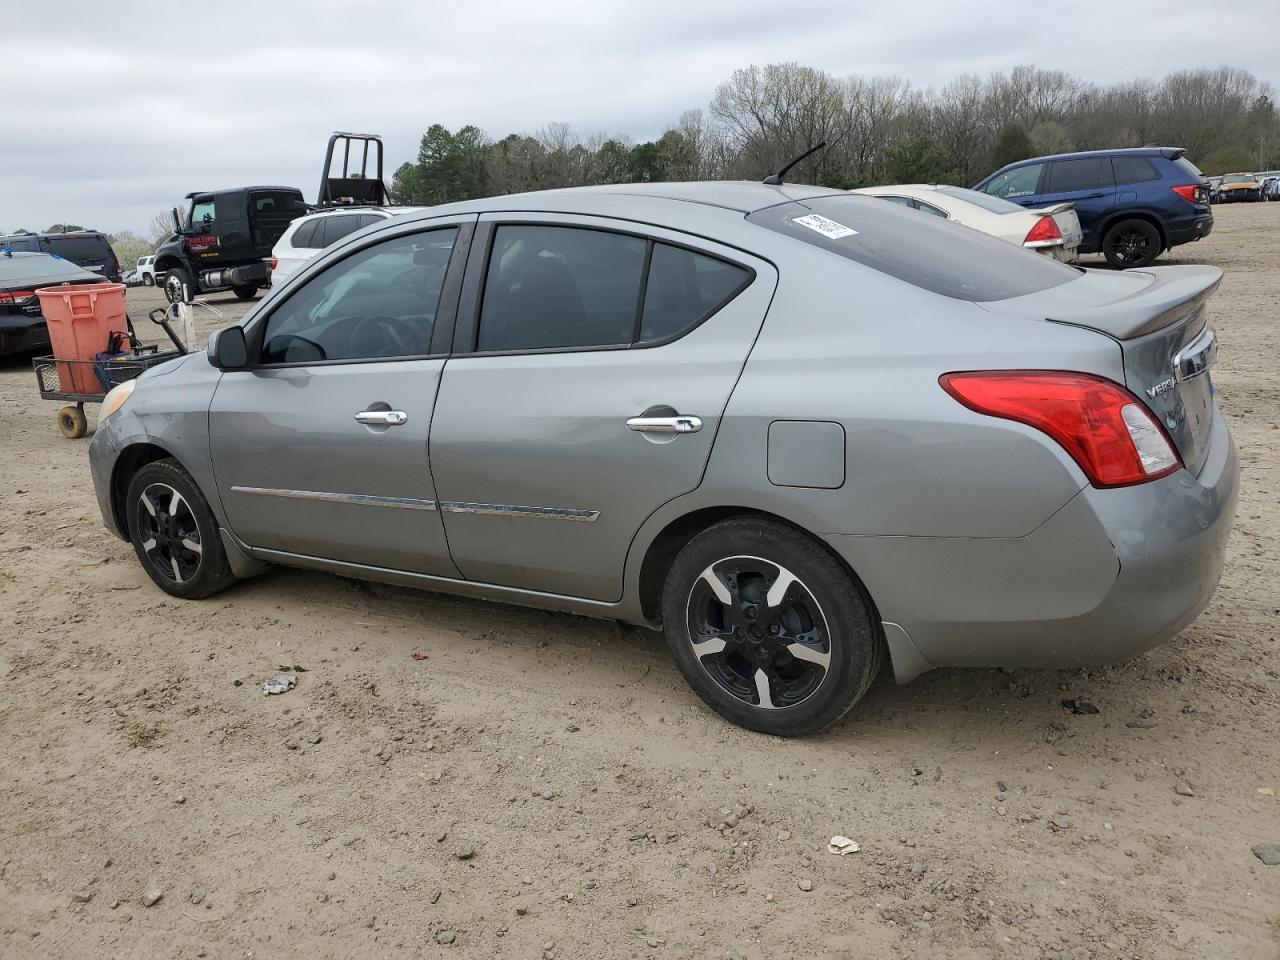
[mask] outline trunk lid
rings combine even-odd
[[[1211,370],[1217,354],[1216,337],[1207,319],[1207,301],[1221,280],[1222,270],[1207,266],[1170,266],[1118,272],[1086,270],[1079,280],[1023,297],[983,304],[988,310],[1005,315],[1028,316],[1094,330],[1115,340],[1121,351],[1126,387],[1140,399],[1166,429],[1191,474],[1198,474],[1204,462],[1213,425],[1214,406]]]

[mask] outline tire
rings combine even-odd
[[[238,299],[246,301],[251,300],[256,296],[259,288],[255,285],[242,285],[233,287],[233,293]]]
[[[698,534],[679,552],[666,577],[662,601],[664,632],[681,673],[705,703],[723,717],[747,729],[778,736],[798,736],[822,731],[842,718],[865,693],[881,669],[885,642],[870,598],[826,549],[796,529],[772,520],[745,517],[723,521]],[[782,593],[768,601],[780,582]]]
[[[177,303],[181,301],[181,290],[184,283],[195,293],[195,286],[189,271],[182,267],[171,267],[165,272],[164,289],[166,300],[170,303]]]
[[[153,581],[168,594],[185,599],[201,599],[223,590],[236,580],[229,566],[216,521],[206,499],[190,476],[175,460],[165,459],[146,464],[131,479],[126,497],[126,512],[129,536],[140,562]]]
[[[1108,228],[1102,243],[1102,251],[1109,265],[1117,269],[1129,269],[1145,267],[1155,260],[1163,250],[1163,241],[1157,228],[1147,220],[1135,219],[1123,219]]]
[[[59,428],[65,438],[70,439],[76,439],[84,437],[87,431],[87,419],[82,407],[75,405],[66,405],[57,412],[57,420]]]
[[[149,275],[144,275],[141,283],[145,286],[155,286],[155,280],[153,276]]]

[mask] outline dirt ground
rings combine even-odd
[[[1211,310],[1224,347],[1214,379],[1241,453],[1245,480],[1225,578],[1207,612],[1171,644],[1139,660],[1090,672],[937,671],[901,688],[887,674],[836,730],[801,742],[767,738],[729,726],[704,708],[680,678],[656,632],[280,569],[202,603],[169,600],[150,583],[128,547],[103,531],[86,470],[87,440],[63,440],[24,360],[0,364],[0,957],[72,958],[631,957],[686,958],[1271,958],[1280,956],[1280,867],[1263,866],[1249,848],[1280,839],[1280,661],[1277,644],[1280,441],[1280,204],[1220,206],[1213,236],[1161,260],[1221,264],[1227,274]],[[265,698],[262,679],[297,664],[297,689]],[[201,318],[204,331],[243,312],[233,297],[213,297],[225,320]],[[832,834],[855,838],[862,852],[840,857],[825,852]],[[135,318],[160,300],[153,289],[128,293]],[[1101,712],[1076,717],[1062,707],[1064,698],[1087,699]]]

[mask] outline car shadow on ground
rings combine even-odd
[[[578,696],[606,700],[615,695],[621,678],[639,701],[649,699],[654,711],[673,707],[705,715],[706,720],[721,723],[686,684],[670,655],[664,635],[658,631],[612,621],[292,569],[275,568],[253,580],[243,582],[226,595],[231,600],[238,594],[288,610],[293,601],[351,612],[354,622],[363,618],[349,602],[353,593],[379,615],[413,628],[440,631],[426,638],[412,628],[383,643],[363,645],[371,669],[392,671],[401,655],[425,641],[444,655],[469,656],[479,644],[502,644],[512,673],[530,680],[544,674],[547,685],[563,677],[563,659],[573,662]],[[963,724],[969,738],[977,737],[984,745],[1026,744],[1029,730],[1042,730],[1066,715],[1062,699],[1086,699],[1107,670],[1064,669],[938,668],[902,685],[896,683],[888,660],[866,696],[836,726],[812,739],[840,742],[858,740],[873,731],[903,739],[900,747],[910,749],[913,729],[927,730],[935,738],[940,725]],[[1132,689],[1126,696],[1141,697],[1141,689]]]

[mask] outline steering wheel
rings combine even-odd
[[[385,356],[414,355],[427,352],[425,346],[417,343],[420,338],[420,331],[411,323],[403,319],[386,315],[375,315],[360,319],[353,329],[350,338],[353,350],[355,350],[366,330],[386,329],[394,343],[377,350],[377,356]]]

